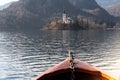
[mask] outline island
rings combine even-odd
[[[61,18],[54,20],[52,20],[48,23],[46,25],[44,28],[44,29],[51,30],[75,30],[88,29],[88,28],[87,24],[86,27],[84,24],[84,27],[82,22],[81,24],[81,19],[80,21],[79,17],[74,17],[72,18],[67,15],[65,11],[63,12],[65,13],[63,13]]]

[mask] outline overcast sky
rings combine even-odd
[[[17,0],[0,0],[0,6],[13,1],[19,1]]]

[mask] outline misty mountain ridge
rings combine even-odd
[[[116,17],[120,17],[120,3],[115,4],[104,8],[110,13],[110,14]]]
[[[11,3],[8,3],[4,5],[0,6],[0,10],[6,9],[6,8],[10,6],[13,2],[9,2]]]
[[[96,0],[100,6],[101,5],[103,7],[107,7],[115,4],[120,3],[120,0]]]
[[[114,20],[114,17],[112,16],[106,11],[97,4],[95,0],[21,0],[19,1],[14,3],[7,8],[0,12],[0,25],[6,26],[12,28],[34,28],[39,29],[37,28],[42,28],[43,25],[46,24],[49,20],[54,18],[61,17],[61,16],[64,10],[65,11],[71,16],[75,16],[80,15],[85,17],[89,17],[100,20]]]

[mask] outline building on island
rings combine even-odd
[[[81,26],[81,23],[79,21],[77,17],[73,17],[72,18],[68,16],[65,12],[64,13],[63,12],[61,18],[58,18],[58,19],[52,20],[50,21],[50,23],[47,24],[44,29],[49,29],[49,30],[81,30],[81,29],[85,29],[83,26]],[[73,18],[73,19],[72,19]]]
[[[68,17],[66,13],[64,12],[62,16],[63,20],[63,23],[68,24],[69,24],[74,21],[70,18],[72,17]]]

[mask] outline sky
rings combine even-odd
[[[14,1],[19,1],[17,0],[0,0],[0,6],[1,6],[7,3]]]

